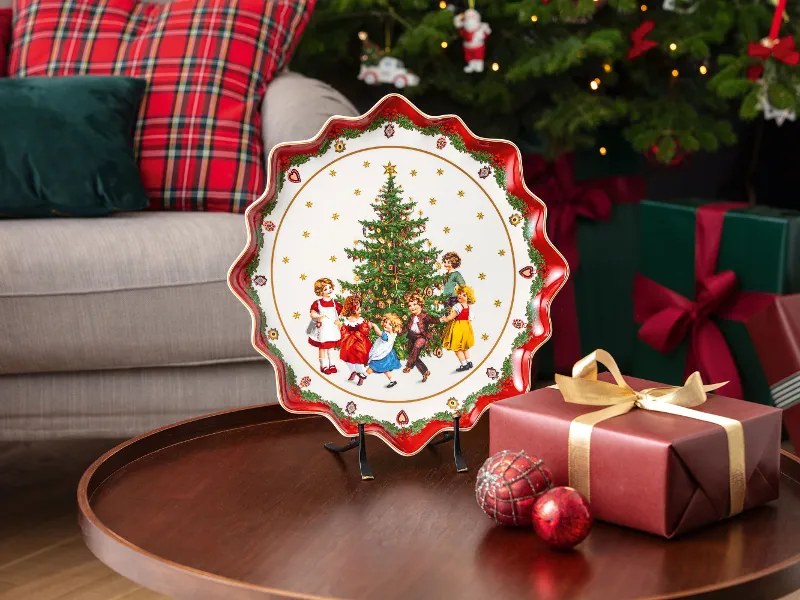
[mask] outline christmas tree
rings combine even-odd
[[[621,132],[633,148],[667,164],[685,152],[712,151],[736,140],[734,126],[739,118],[792,118],[800,100],[800,67],[794,46],[800,20],[800,3],[772,0],[432,0],[332,0],[318,4],[292,68],[327,81],[364,107],[392,89],[388,86],[371,88],[356,80],[360,60],[359,31],[376,40],[396,40],[390,52],[421,77],[420,85],[403,91],[428,114],[458,114],[483,136],[520,140],[536,139],[540,149],[552,155],[582,147],[594,147],[603,153],[605,131]],[[453,19],[471,5],[492,28],[485,45],[485,72],[466,74],[462,43]]]
[[[355,262],[353,282],[339,280],[340,288],[346,293],[357,295],[362,299],[362,317],[379,325],[381,315],[391,312],[400,316],[405,322],[409,316],[407,300],[412,293],[424,296],[424,311],[435,318],[443,314],[437,309],[438,299],[434,294],[441,277],[436,275],[436,262],[440,251],[422,236],[428,219],[414,214],[416,203],[410,200],[404,202],[402,187],[395,184],[395,167],[390,163],[384,167],[389,176],[372,206],[377,219],[358,221],[362,226],[365,239],[352,248],[345,248],[346,256]],[[441,347],[441,331],[437,331],[423,354],[431,354]],[[397,338],[394,348],[402,359],[406,355],[404,339]]]

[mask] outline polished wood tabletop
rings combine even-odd
[[[85,473],[78,490],[81,526],[87,546],[106,564],[137,583],[178,598],[271,598],[532,600],[658,598],[776,599],[800,587],[800,463],[791,454],[782,455],[781,499],[736,518],[671,541],[601,523],[574,552],[550,551],[530,530],[496,526],[478,507],[474,493],[475,474],[488,453],[488,415],[471,431],[462,433],[462,444],[470,472],[455,473],[451,444],[426,449],[412,457],[401,457],[376,438],[368,437],[368,450],[375,480],[361,481],[356,452],[338,456],[323,449],[323,442],[342,440],[325,417],[291,416],[277,406],[262,406],[211,415],[178,424],[135,438],[104,455]]]

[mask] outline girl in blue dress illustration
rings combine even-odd
[[[369,323],[379,337],[374,341],[369,353],[369,359],[367,373],[384,373],[390,382],[386,387],[390,388],[397,385],[397,381],[392,379],[391,371],[399,369],[401,364],[394,348],[397,332],[401,330],[403,323],[400,317],[393,313],[386,313],[382,318],[381,323],[383,331],[374,323]]]

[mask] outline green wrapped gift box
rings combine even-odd
[[[697,342],[694,330],[702,320],[695,312],[708,313],[710,321],[718,326],[738,372],[743,399],[770,405],[770,389],[745,324],[750,315],[757,312],[758,299],[769,303],[769,296],[800,291],[800,212],[757,206],[738,206],[724,210],[730,205],[697,200],[663,202],[645,200],[640,203],[640,230],[639,271],[634,292],[636,319],[642,326],[634,343],[632,372],[635,376],[674,385],[682,384],[689,370],[698,365],[698,356],[704,353],[711,363],[724,360],[724,352],[709,349],[710,345]],[[735,276],[736,292],[718,295],[722,300],[701,308],[707,284],[697,286],[703,275],[698,269],[707,270],[706,282],[723,285],[724,275]],[[660,305],[673,293],[693,303],[680,318]],[[716,364],[708,364],[709,369],[699,368],[705,379],[721,372]],[[656,331],[671,319],[677,323],[669,335]],[[712,261],[716,252],[716,265],[697,267],[700,255]],[[707,232],[722,229],[715,248]],[[650,285],[650,306],[639,294]],[[755,300],[749,304],[740,302],[746,295]],[[658,351],[654,346],[654,340],[665,342]],[[730,390],[723,388],[721,393],[730,394]],[[677,334],[680,325],[685,331]]]
[[[553,324],[553,338],[539,350],[536,356],[536,376],[547,378],[556,372],[569,373],[574,362],[600,346],[612,353],[623,371],[630,371],[636,328],[633,318],[633,279],[638,267],[639,200],[644,197],[645,183],[643,177],[635,174],[638,164],[627,161],[606,162],[579,154],[574,156],[564,155],[549,163],[537,155],[525,155],[524,160],[526,185],[548,205],[548,234],[555,245],[566,257],[570,265],[570,280],[554,299],[551,309]]]

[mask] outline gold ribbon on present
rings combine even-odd
[[[704,385],[698,372],[694,372],[681,387],[648,388],[637,392],[626,383],[613,357],[606,350],[598,349],[580,360],[573,366],[572,377],[555,375],[556,387],[560,390],[566,402],[583,405],[607,407],[572,419],[569,431],[568,449],[569,484],[590,500],[590,445],[592,428],[600,422],[623,415],[635,409],[641,409],[662,412],[717,424],[724,428],[727,438],[729,465],[730,503],[730,516],[743,511],[746,487],[745,470],[745,444],[742,423],[733,419],[699,411],[692,409],[706,402],[708,392],[718,389],[728,382],[709,385]],[[610,372],[616,383],[597,381],[598,363],[603,364]]]

